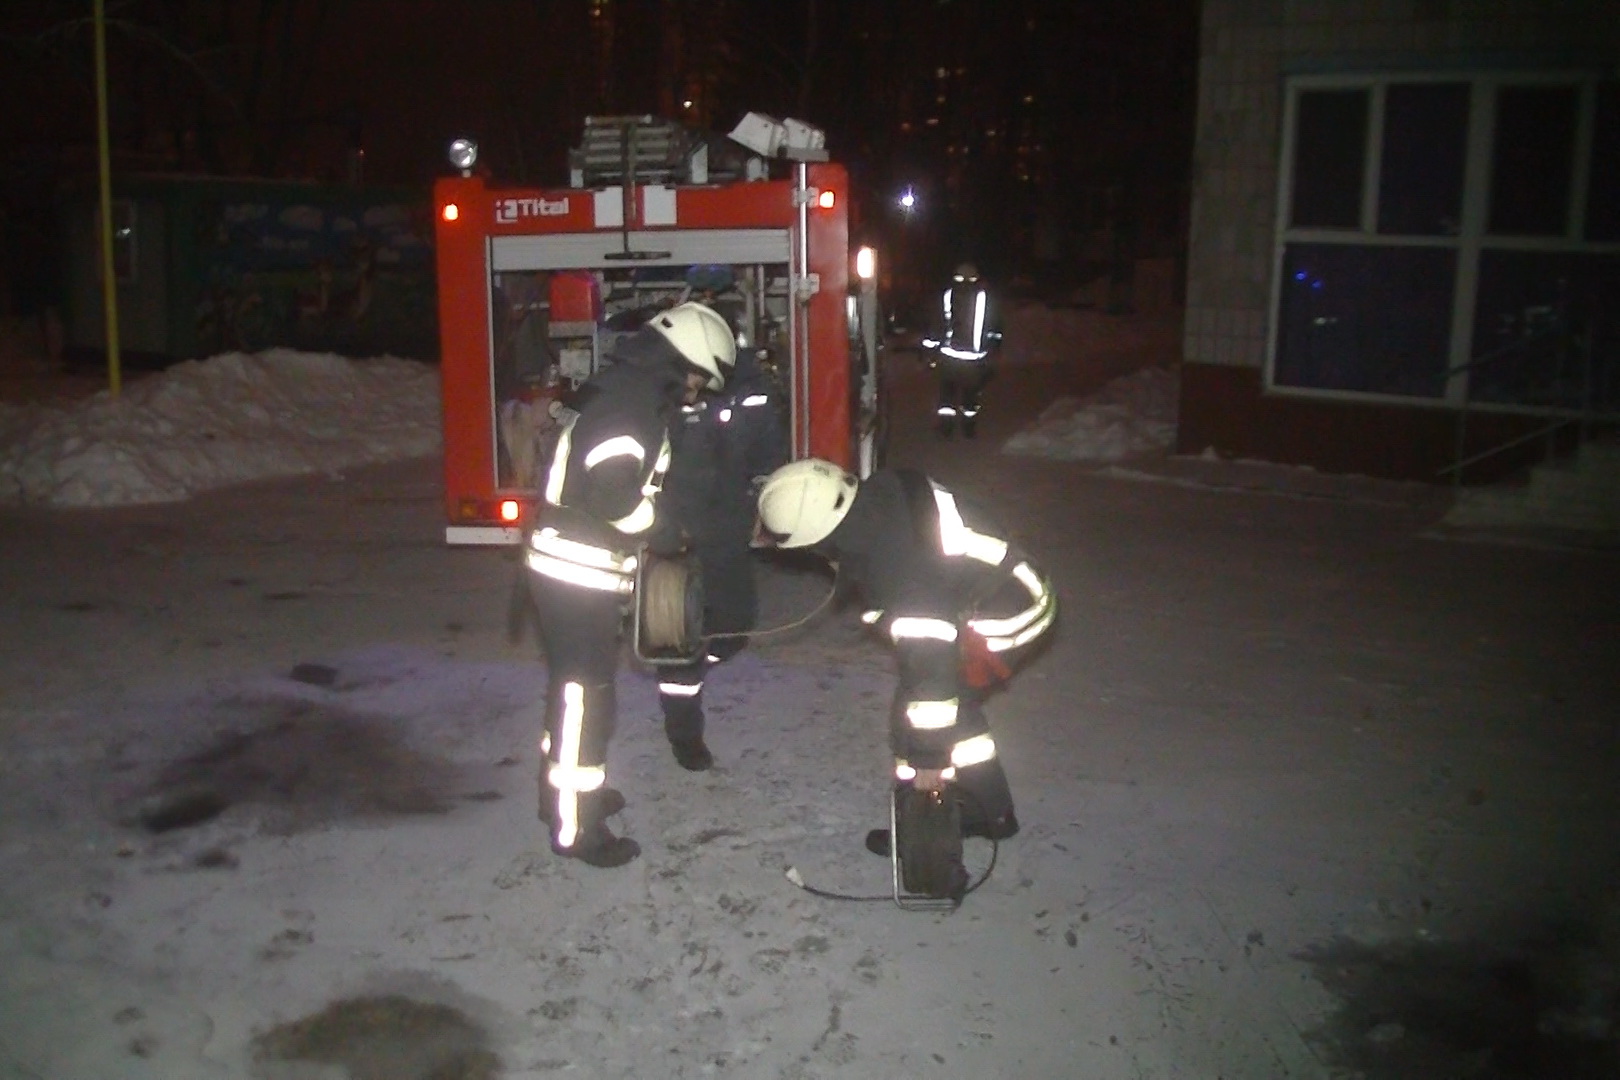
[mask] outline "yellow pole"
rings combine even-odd
[[[108,127],[106,58],[105,53],[105,0],[94,0],[95,54],[99,156],[100,207],[102,262],[102,276],[109,388],[114,397],[119,395],[121,387],[117,298],[111,206],[111,172]]]

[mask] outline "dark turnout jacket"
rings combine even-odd
[[[756,510],[753,489],[754,478],[766,476],[787,461],[787,444],[783,421],[783,405],[776,386],[760,369],[752,356],[743,351],[723,390],[681,410],[672,430],[674,458],[664,492],[663,503],[700,549],[716,545],[745,551],[751,539]]]
[[[919,471],[884,468],[861,482],[849,512],[833,533],[813,548],[839,563],[839,574],[859,590],[871,610],[869,622],[905,616],[962,622],[982,634],[996,652],[1022,647],[1046,632],[1056,615],[1056,598],[1048,582],[1027,555],[1006,541],[990,517]]]
[[[659,508],[659,499],[673,455],[668,431],[680,408],[685,390],[685,364],[679,353],[657,331],[645,329],[617,344],[607,364],[582,385],[569,403],[575,414],[560,433],[545,480],[540,524],[552,523],[564,533],[583,532],[582,538],[607,547],[631,548],[643,542],[654,548],[678,546],[678,531],[671,514]]]

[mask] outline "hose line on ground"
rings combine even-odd
[[[853,895],[822,889],[806,882],[796,866],[788,866],[784,872],[788,880],[797,887],[810,894],[825,899],[852,902],[870,902],[891,901],[896,898],[891,894],[879,895]],[[988,881],[996,867],[999,851],[999,842],[993,837],[987,837],[991,845],[990,861],[980,875],[965,888],[962,895],[964,899]],[[983,803],[966,790],[957,789],[958,794],[974,802],[982,812],[984,808]],[[890,843],[896,842],[891,834]]]

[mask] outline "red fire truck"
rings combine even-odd
[[[634,332],[650,313],[686,299],[701,299],[723,313],[784,393],[791,457],[825,457],[866,476],[879,462],[885,437],[873,252],[851,250],[849,177],[843,167],[828,160],[819,130],[754,113],[723,139],[648,116],[587,118],[582,144],[570,153],[570,185],[554,189],[496,187],[476,171],[476,146],[466,139],[451,144],[451,160],[459,174],[439,179],[435,191],[447,540],[452,545],[517,543],[566,394],[606,362],[618,335]]]

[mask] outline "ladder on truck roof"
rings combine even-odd
[[[586,116],[580,145],[568,152],[571,187],[594,188],[639,184],[697,184],[744,179],[763,179],[767,173],[764,162],[744,148],[712,134],[652,115]]]
[[[674,184],[706,182],[707,143],[676,122],[647,115],[627,116],[586,117],[581,145],[568,153],[572,185],[576,187],[598,187],[639,183]]]

